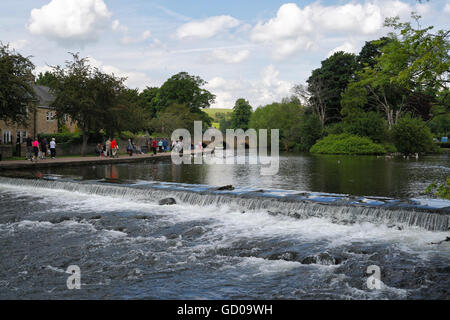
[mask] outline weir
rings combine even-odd
[[[177,183],[153,182],[143,182],[123,184],[119,185],[102,181],[77,181],[52,176],[48,176],[41,179],[24,179],[0,177],[0,184],[18,187],[56,189],[87,194],[142,201],[155,202],[163,198],[172,197],[176,199],[177,203],[201,206],[214,206],[218,207],[226,205],[233,209],[244,211],[249,214],[253,211],[265,211],[273,215],[280,214],[300,219],[305,219],[314,217],[331,219],[333,222],[343,224],[362,222],[400,226],[418,227],[433,231],[447,231],[450,227],[450,201],[444,201],[436,202],[417,199],[408,199],[404,200],[376,197],[363,197],[335,194],[296,191],[292,190],[261,190],[245,188],[237,188],[233,190],[218,191],[217,187]]]

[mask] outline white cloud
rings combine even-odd
[[[121,38],[120,42],[125,45],[143,42],[149,39],[151,35],[151,33],[149,30],[145,30],[139,37],[134,38],[127,35]]]
[[[325,36],[332,36],[340,33],[345,34],[350,32],[354,35],[369,35],[378,33],[383,27],[385,17],[399,15],[403,17],[408,16],[413,9],[409,4],[397,0],[393,1],[366,1],[362,4],[354,3],[332,6],[322,6],[318,1],[300,9],[295,3],[282,4],[275,17],[265,22],[259,22],[253,29],[251,33],[251,39],[256,42],[265,44],[273,48],[273,55],[277,58],[282,58],[299,51],[308,51],[318,47],[318,41]]]
[[[123,77],[127,78],[125,85],[130,88],[138,88],[141,90],[145,89],[146,86],[151,86],[153,82],[151,78],[147,76],[147,74],[143,72],[126,70],[123,70],[114,66],[105,64],[102,62],[91,57],[88,57],[90,65],[97,68],[103,72],[109,74],[113,74],[117,77]]]
[[[450,2],[446,3],[446,4],[444,8],[444,12],[446,13],[450,13]]]
[[[9,43],[10,47],[16,50],[19,50],[25,47],[29,42],[30,41],[26,40],[22,39],[23,40],[17,40]]]
[[[221,32],[236,27],[241,23],[238,20],[230,16],[221,15],[223,16],[216,16],[205,19],[204,20],[189,22],[179,27],[176,32],[176,36],[178,39],[191,38],[204,38],[202,39],[210,38]]]
[[[226,79],[219,77],[215,77],[209,80],[205,88],[216,95],[216,103],[211,107],[232,108],[236,100],[240,98],[244,98],[249,101],[254,109],[259,106],[268,104],[277,101],[281,101],[282,98],[290,96],[291,94],[292,83],[279,79],[279,72],[272,64],[263,69],[258,80],[248,81],[250,80],[234,79]]]
[[[246,50],[234,51],[227,50],[221,49],[220,49],[212,51],[212,56],[216,59],[223,62],[231,64],[239,63],[247,59],[250,55],[250,51],[245,49]]]
[[[37,77],[39,74],[40,73],[45,74],[45,72],[52,72],[53,70],[53,68],[47,65],[43,66],[37,66],[33,71],[33,72]]]
[[[82,44],[97,40],[100,33],[108,27],[111,14],[103,0],[52,0],[47,4],[38,9],[33,9],[31,12],[28,26],[28,30],[35,35],[41,35],[63,44]]]
[[[343,52],[358,54],[357,49],[353,44],[349,42],[345,42],[345,43],[333,49],[327,54],[327,58],[331,56],[335,53],[341,51],[345,51]]]
[[[120,23],[117,19],[113,21],[111,26],[112,30],[116,31],[120,31],[125,33],[128,32],[128,27],[125,26]]]

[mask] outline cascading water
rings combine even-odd
[[[158,299],[449,299],[450,242],[442,240],[449,236],[448,201],[403,200],[284,190],[239,188],[223,191],[207,185],[137,181],[115,184],[104,181],[71,180],[65,177],[44,176],[44,179],[21,179],[0,177],[0,299],[126,299],[133,298]],[[67,290],[67,268],[73,265],[80,266],[82,283],[80,290]],[[374,265],[382,270],[381,287],[375,290],[367,287],[367,268]],[[178,204],[170,206],[158,206],[158,200],[172,196]]]
[[[418,201],[360,197],[351,197],[344,195],[309,193],[284,190],[258,190],[238,189],[231,191],[218,191],[215,187],[168,183],[151,183],[122,186],[94,182],[59,181],[43,179],[17,179],[0,177],[0,184],[6,184],[36,188],[58,189],[89,194],[108,196],[131,200],[151,200],[156,202],[162,198],[173,197],[179,202],[190,205],[213,206],[221,206],[226,205],[237,210],[266,211],[273,215],[281,214],[301,219],[305,219],[314,217],[331,219],[334,223],[346,223],[365,222],[392,224],[399,226],[414,226],[434,231],[445,231],[450,229],[450,201],[439,206],[424,205]]]

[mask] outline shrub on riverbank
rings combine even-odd
[[[366,137],[361,137],[354,135],[343,133],[345,134],[330,135],[318,141],[315,145],[310,148],[310,153],[329,154],[361,155],[369,155],[386,154],[386,149],[382,145],[374,143],[372,140]]]
[[[410,154],[426,152],[436,152],[437,149],[432,140],[433,138],[429,128],[427,127],[425,122],[418,118],[413,118],[409,116],[406,116],[398,120],[399,121],[392,127],[392,137],[395,145],[398,151],[406,155]]]

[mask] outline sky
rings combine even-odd
[[[382,26],[386,17],[398,16],[404,21],[410,21],[411,11],[422,15],[421,26],[433,25],[437,29],[450,29],[450,0],[411,1],[407,0],[324,1],[232,0],[69,0],[0,0],[0,42],[8,44],[24,56],[30,56],[36,67],[35,73],[51,70],[51,66],[62,65],[71,58],[69,52],[79,52],[81,57],[89,57],[90,64],[106,72],[127,78],[126,86],[142,90],[148,87],[160,86],[174,74],[184,71],[201,78],[208,83],[203,87],[216,95],[216,101],[211,107],[232,108],[239,97],[249,101],[253,108],[280,100],[292,94],[292,86],[305,82],[313,70],[319,67],[321,62],[336,51],[343,51],[358,54],[365,42],[379,38],[392,31]]]

